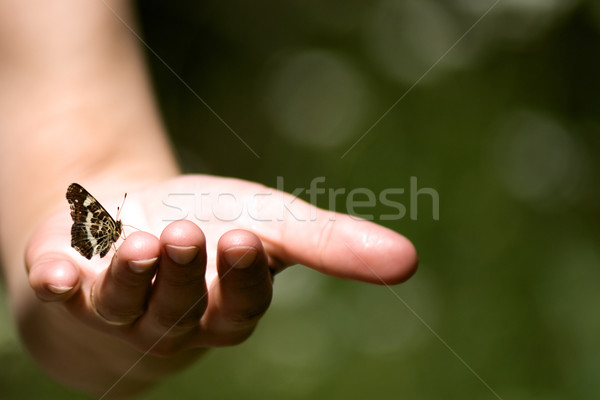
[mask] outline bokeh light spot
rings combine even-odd
[[[383,0],[375,9],[367,25],[366,34],[366,45],[373,56],[374,61],[385,75],[401,84],[412,84],[431,68],[452,46],[461,35],[456,26],[454,19],[438,4],[430,1],[412,0],[407,1]],[[426,83],[449,67],[463,65],[462,50],[457,47],[440,61],[433,70],[428,73]]]
[[[318,50],[304,50],[292,54],[279,62],[272,74],[266,88],[267,116],[279,134],[297,143],[318,148],[328,148],[345,142],[361,133],[360,129],[364,116],[364,109],[367,103],[366,86],[361,75],[343,58],[330,52]]]
[[[556,205],[561,203],[573,196],[582,177],[582,171],[584,156],[581,148],[573,135],[555,121],[548,117],[528,112],[519,112],[508,116],[498,125],[498,135],[493,146],[495,167],[507,189],[516,197],[537,204]]]

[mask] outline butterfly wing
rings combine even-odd
[[[102,205],[88,192],[79,184],[73,183],[68,188],[66,196],[70,206],[71,216],[73,220],[73,224],[71,230],[71,246],[87,259],[91,259],[96,254],[100,254],[100,257],[104,257],[109,251],[111,246],[119,237],[121,233],[121,221],[115,221]]]

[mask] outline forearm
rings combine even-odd
[[[53,306],[38,302],[28,284],[23,261],[24,249],[31,232],[48,213],[58,207],[67,207],[64,192],[71,182],[94,182],[94,186],[121,194],[139,186],[176,175],[177,169],[157,113],[138,41],[101,1],[62,0],[49,2],[39,1],[4,0],[0,2],[0,139],[0,246],[4,272],[15,314],[19,320],[21,333],[34,356],[64,382],[82,382],[77,372],[88,376],[85,389],[93,391],[116,379],[116,372],[137,356],[135,351],[126,352],[116,339],[103,341],[104,357],[110,357],[111,346],[121,357],[103,365],[101,360],[96,367],[82,367],[82,358],[99,357],[103,355],[81,352],[85,347],[104,339],[101,334],[79,325],[61,310],[51,311]],[[115,12],[133,27],[130,7],[128,2],[108,2]],[[143,386],[152,374],[162,375],[159,368],[152,372],[132,374],[132,379],[141,379],[139,385],[134,382],[129,387]],[[97,378],[96,382],[89,381],[90,374]]]
[[[52,2],[11,0],[0,2],[0,85],[3,89],[0,93],[0,183],[3,189],[0,193],[1,240],[4,260],[12,254],[22,259],[23,242],[28,233],[22,231],[34,225],[41,216],[63,199],[66,188],[72,181],[94,180],[121,193],[132,188],[128,185],[141,185],[140,176],[152,181],[172,176],[177,170],[167,143],[154,105],[137,40],[102,2],[81,2],[77,0],[65,0]],[[123,2],[114,2],[114,10],[132,24],[129,7]]]

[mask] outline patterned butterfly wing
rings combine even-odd
[[[122,228],[122,224],[120,220],[115,221],[102,205],[88,192],[81,186],[76,183],[72,183],[68,188],[66,195],[70,208],[71,216],[73,220],[73,224],[71,230],[71,246],[87,259],[91,259],[96,254],[100,254],[100,257],[104,257],[110,249],[111,245],[117,241],[121,234]]]

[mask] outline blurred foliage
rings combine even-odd
[[[313,177],[326,177],[325,188],[368,188],[376,193],[388,188],[404,188],[406,193],[395,198],[410,209],[410,177],[418,178],[418,188],[434,188],[439,195],[440,219],[434,221],[430,196],[419,195],[417,217],[377,221],[409,237],[420,251],[420,270],[409,282],[391,289],[332,279],[297,266],[277,277],[273,306],[249,341],[235,348],[214,350],[206,359],[139,398],[218,399],[361,399],[365,398],[448,399],[495,399],[487,384],[503,399],[582,399],[600,396],[600,317],[595,310],[600,298],[598,151],[600,147],[600,3],[592,0],[500,0],[492,10],[493,1],[468,0],[288,1],[259,0],[254,2],[209,0],[200,2],[139,2],[144,39],[163,62],[151,53],[147,55],[168,129],[186,171],[234,176],[275,186],[279,175],[288,191],[309,186]],[[43,377],[17,347],[13,332],[2,335],[5,372],[0,375],[1,391],[11,398],[78,398]],[[323,194],[318,206],[346,211],[345,196],[339,196],[334,204]],[[394,211],[382,204],[363,212],[379,216]]]

